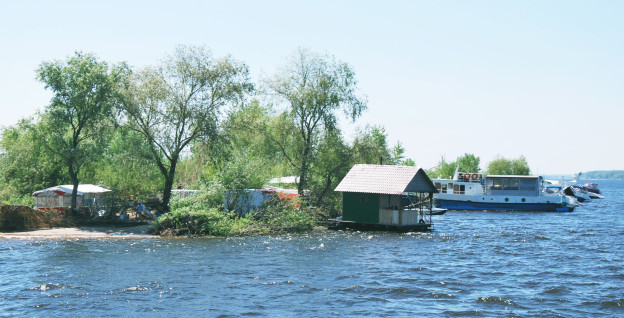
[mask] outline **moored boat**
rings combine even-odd
[[[481,174],[456,172],[453,179],[434,179],[433,181],[439,193],[434,194],[434,207],[452,210],[477,210],[500,211],[534,211],[557,212],[572,212],[576,204],[575,199],[560,193],[549,195],[543,194],[543,176],[497,175],[489,175],[485,176]]]
[[[598,185],[597,183],[589,182],[582,185],[573,185],[573,187],[589,193],[600,194],[601,194],[600,190],[598,189]]]
[[[586,201],[592,200],[591,199],[587,192],[583,191],[572,186],[567,186],[569,187],[564,188],[562,193],[568,196],[574,197],[578,202],[583,203]]]

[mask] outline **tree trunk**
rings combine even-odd
[[[169,171],[167,175],[165,175],[165,184],[163,194],[163,198],[162,203],[164,207],[168,210],[169,210],[169,204],[171,196],[171,191],[173,187],[173,184],[175,176],[175,172],[177,163],[177,159],[173,160],[172,160]]]
[[[305,185],[306,187],[307,181],[308,159],[310,152],[310,143],[309,138],[306,138],[306,143],[302,157],[301,165],[299,173],[299,183],[297,184],[298,188],[298,192],[300,196],[300,198],[303,198],[303,192]]]
[[[76,210],[77,206],[77,195],[79,182],[78,177],[78,172],[74,169],[74,165],[72,161],[69,164],[69,172],[73,187],[71,198],[71,208],[72,210]]]

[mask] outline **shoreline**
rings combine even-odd
[[[84,226],[61,228],[39,229],[15,232],[0,232],[0,239],[87,239],[134,238],[140,239],[145,238],[159,238],[160,236],[148,234],[148,230],[152,226],[149,224],[125,227],[89,226]]]

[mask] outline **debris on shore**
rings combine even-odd
[[[66,226],[65,222],[56,212],[43,212],[24,205],[8,205],[0,203],[0,232],[7,232],[20,231],[34,229],[39,229]]]

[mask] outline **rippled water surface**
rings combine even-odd
[[[383,316],[408,316],[425,315],[429,317],[470,316],[561,316],[565,317],[624,316],[624,221],[624,181],[599,181],[606,199],[591,202],[569,213],[450,212],[435,219],[434,231],[427,233],[409,233],[320,231],[308,234],[264,237],[191,239],[0,240],[0,316],[136,316],[145,314],[168,316],[270,316],[274,317]]]

